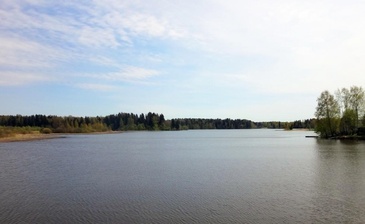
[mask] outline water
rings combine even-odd
[[[365,142],[338,141],[310,139],[303,137],[314,133],[302,131],[254,130],[212,130],[207,131],[153,132],[135,132],[105,135],[71,135],[66,138],[28,142],[0,143],[0,223],[365,223]]]

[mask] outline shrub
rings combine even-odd
[[[46,134],[51,134],[52,132],[53,131],[49,128],[43,128],[41,131],[41,133]]]

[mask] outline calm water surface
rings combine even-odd
[[[365,223],[365,142],[337,141],[310,139],[303,137],[314,133],[302,131],[257,130],[156,132],[135,132],[106,135],[71,135],[66,138],[28,142],[0,143],[0,223]]]

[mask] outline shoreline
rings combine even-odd
[[[55,133],[49,134],[42,134],[39,133],[35,134],[16,134],[13,136],[8,137],[0,138],[0,143],[18,142],[25,141],[31,141],[42,140],[60,138],[65,138],[65,136],[60,134],[53,134]]]
[[[60,138],[65,138],[69,135],[94,135],[111,134],[115,134],[122,133],[125,131],[108,131],[104,132],[99,132],[79,133],[58,133],[44,134],[40,133],[26,134],[16,134],[13,136],[6,137],[0,138],[0,143],[18,142],[23,141],[34,141],[51,139]]]
[[[51,134],[67,135],[95,135],[110,134],[117,134],[127,132],[125,131],[104,131],[106,132],[100,131],[102,132],[88,132],[72,133],[53,133]]]

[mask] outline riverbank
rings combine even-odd
[[[41,140],[59,138],[63,138],[64,136],[65,135],[57,134],[46,134],[36,133],[32,133],[30,134],[16,134],[11,136],[0,138],[0,143],[10,142],[27,141]]]
[[[125,131],[108,131],[104,132],[98,132],[78,133],[55,133],[45,134],[37,132],[37,133],[17,134],[11,136],[3,137],[0,138],[0,143],[9,142],[28,141],[42,140],[49,139],[60,138],[64,138],[68,135],[92,135],[111,134],[116,134],[124,132]]]
[[[341,136],[333,137],[330,139],[343,140],[365,140],[365,136],[351,135],[349,136]]]
[[[365,140],[365,136],[351,135],[344,135],[342,136],[337,136],[325,138],[323,137],[322,139],[340,140]],[[319,136],[304,136],[307,138],[322,138]]]

